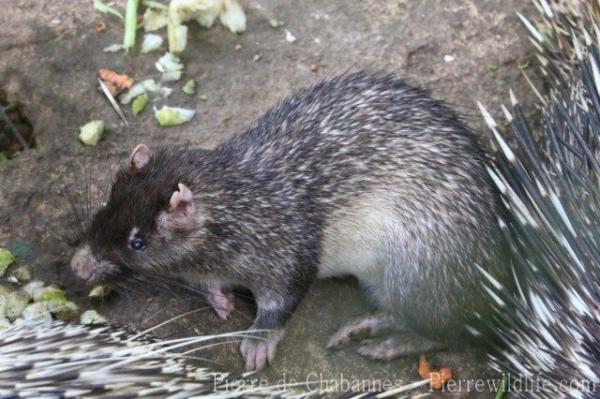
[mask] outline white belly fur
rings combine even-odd
[[[319,266],[318,277],[323,278],[346,275],[353,275],[363,282],[381,286],[385,274],[387,245],[391,242],[390,238],[397,234],[401,234],[398,221],[399,214],[392,209],[391,193],[383,193],[379,192],[369,194],[357,199],[351,206],[338,211],[331,217],[325,227],[323,235],[321,260]]]

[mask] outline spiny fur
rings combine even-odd
[[[298,384],[289,384],[285,386],[267,386],[252,381],[253,377],[235,376],[214,372],[194,365],[185,354],[177,353],[176,349],[199,350],[197,346],[220,338],[236,336],[232,334],[209,337],[193,337],[164,341],[155,340],[114,327],[92,327],[54,321],[24,321],[0,332],[0,398],[65,398],[74,397],[97,398],[166,398],[170,399],[195,398],[292,398],[297,399],[331,397],[332,392],[314,390],[314,387]],[[337,392],[342,398],[381,398],[408,392],[428,384],[428,380],[392,388],[386,392]]]
[[[494,134],[497,160],[491,172],[501,192],[511,218],[501,221],[512,244],[520,296],[492,294],[497,298],[499,325],[504,326],[499,332],[506,345],[504,350],[491,360],[498,369],[511,374],[512,379],[525,378],[534,385],[516,392],[518,398],[597,398],[600,390],[600,285],[600,200],[598,187],[599,167],[600,110],[597,81],[594,76],[600,65],[598,42],[598,5],[594,2],[565,1],[548,3],[542,0],[538,2],[544,21],[536,26],[527,21],[533,42],[537,43],[543,74],[551,91],[544,99],[540,133],[532,131],[517,100],[511,92],[512,111],[504,110],[510,128],[503,133],[488,112],[482,107],[485,118]],[[490,291],[501,287],[490,279]]]
[[[302,299],[314,277],[354,273],[378,306],[399,316],[401,326],[436,340],[462,336],[464,321],[487,316],[488,300],[481,287],[478,266],[502,278],[505,262],[498,260],[502,237],[495,223],[499,199],[485,168],[485,154],[476,134],[465,126],[458,115],[421,89],[413,87],[392,74],[357,72],[319,83],[295,93],[257,119],[244,133],[212,150],[169,147],[155,150],[146,167],[141,171],[124,168],[117,174],[108,204],[97,213],[84,240],[93,256],[112,264],[142,272],[179,276],[189,281],[216,280],[249,288],[257,298],[258,312],[255,329],[279,329]],[[181,182],[193,191],[197,216],[195,229],[173,231],[166,228],[168,200]],[[132,231],[146,238],[149,244],[142,255],[127,248]]]
[[[182,398],[201,397],[216,394],[224,398],[255,396],[270,396],[283,393],[283,390],[256,387],[234,379],[229,382],[227,376],[186,364],[185,357],[174,352],[176,348],[186,346],[186,350],[217,337],[195,337],[163,342],[137,338],[116,327],[91,327],[54,321],[24,321],[0,332],[0,396],[8,398],[53,398],[76,397],[96,398],[105,397],[143,397]]]

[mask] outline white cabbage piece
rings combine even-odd
[[[164,127],[170,126],[174,126],[182,124],[190,121],[194,116],[196,111],[191,109],[187,109],[176,107],[165,106],[160,109],[154,108],[155,116],[159,124]]]
[[[158,50],[163,44],[163,38],[159,35],[150,33],[144,35],[144,39],[141,48],[141,53],[147,53]]]
[[[168,22],[168,16],[167,12],[163,11],[158,11],[148,8],[145,12],[143,16],[143,26],[145,31],[148,32],[156,31],[163,28],[167,26]]]
[[[196,20],[198,24],[209,29],[213,24],[218,16],[222,24],[234,33],[243,33],[246,29],[246,17],[242,7],[237,0],[171,0],[169,5],[168,20],[168,33],[169,51],[173,53],[183,52],[187,44],[188,29],[183,23],[190,20]]]
[[[232,32],[235,33],[243,33],[246,29],[246,17],[244,12],[241,6],[237,0],[224,0],[222,10],[220,16],[220,22]]]

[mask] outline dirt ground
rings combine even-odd
[[[126,55],[106,53],[101,49],[121,40],[122,28],[117,19],[94,12],[90,1],[5,0],[0,17],[0,86],[12,102],[21,102],[37,133],[37,147],[12,160],[0,162],[0,247],[27,247],[18,262],[34,265],[35,277],[62,285],[85,308],[93,307],[86,298],[87,289],[73,279],[67,267],[72,248],[63,239],[74,219],[65,188],[78,194],[78,202],[86,209],[85,192],[89,181],[93,210],[115,169],[139,141],[151,145],[177,143],[210,148],[234,136],[271,105],[295,89],[348,70],[369,69],[395,70],[411,81],[429,87],[434,94],[461,112],[471,127],[488,135],[476,107],[477,99],[497,112],[501,103],[507,101],[510,87],[526,105],[535,101],[519,70],[524,67],[535,79],[534,63],[525,32],[514,12],[535,15],[530,3],[517,0],[417,0],[243,1],[248,17],[247,33],[236,36],[220,26],[207,30],[191,26],[188,47],[183,55],[185,77],[197,79],[198,94],[189,97],[178,89],[165,103],[197,109],[193,123],[170,129],[159,128],[149,108],[138,118],[125,109],[130,126],[125,128],[96,88],[96,70],[107,67],[140,79],[157,75],[153,65],[160,53]],[[284,376],[288,380],[387,380],[406,383],[418,380],[416,359],[405,359],[385,364],[366,360],[356,355],[354,346],[340,352],[327,352],[323,345],[340,324],[369,310],[352,280],[322,281],[316,284],[289,323],[287,338],[282,342],[274,365],[261,375],[276,383]],[[181,290],[135,286],[121,292],[95,307],[111,320],[140,330],[188,311],[207,306],[199,296]],[[155,335],[163,337],[242,330],[250,324],[253,310],[251,301],[240,297],[233,318],[223,323],[209,310],[200,311],[158,329]],[[486,365],[482,353],[455,351],[433,355],[434,362],[452,367],[458,381],[497,377]],[[200,353],[213,369],[239,371],[242,362],[232,342]],[[81,146],[77,138],[79,126],[93,119],[105,120],[109,132],[95,148]],[[477,393],[464,386],[450,393],[434,394],[441,397],[493,397],[490,392]],[[286,23],[283,28],[273,29],[267,21],[273,15]],[[99,22],[106,22],[107,32],[98,34],[94,29]],[[293,44],[285,40],[285,29],[298,38]]]

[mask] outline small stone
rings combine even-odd
[[[253,58],[254,63],[255,62],[258,62],[262,57],[262,55],[260,54],[255,54]]]
[[[11,277],[15,277],[19,282],[27,282],[31,280],[31,271],[30,267],[26,266],[21,266],[14,271]]]
[[[309,68],[311,72],[315,73],[319,70],[319,66],[318,65],[313,63],[313,64],[310,65]]]
[[[5,311],[5,315],[9,320],[13,321],[17,318],[20,317],[24,310],[29,304],[29,296],[25,292],[21,291],[15,291],[5,295],[6,305]]]
[[[4,317],[0,317],[0,330],[3,330],[11,326],[11,324],[9,320]]]
[[[285,32],[285,40],[290,43],[293,43],[297,41],[297,39],[296,37],[293,33],[286,29]]]
[[[80,322],[81,324],[90,325],[88,324],[97,325],[101,324],[103,325],[108,323],[108,320],[103,316],[96,311],[94,310],[88,310],[84,312],[83,312],[80,317]]]
[[[455,61],[455,57],[453,55],[446,54],[443,58],[445,63],[451,63]]]
[[[234,47],[236,51],[238,51],[242,49],[242,45],[240,44],[236,44],[235,47]]]

